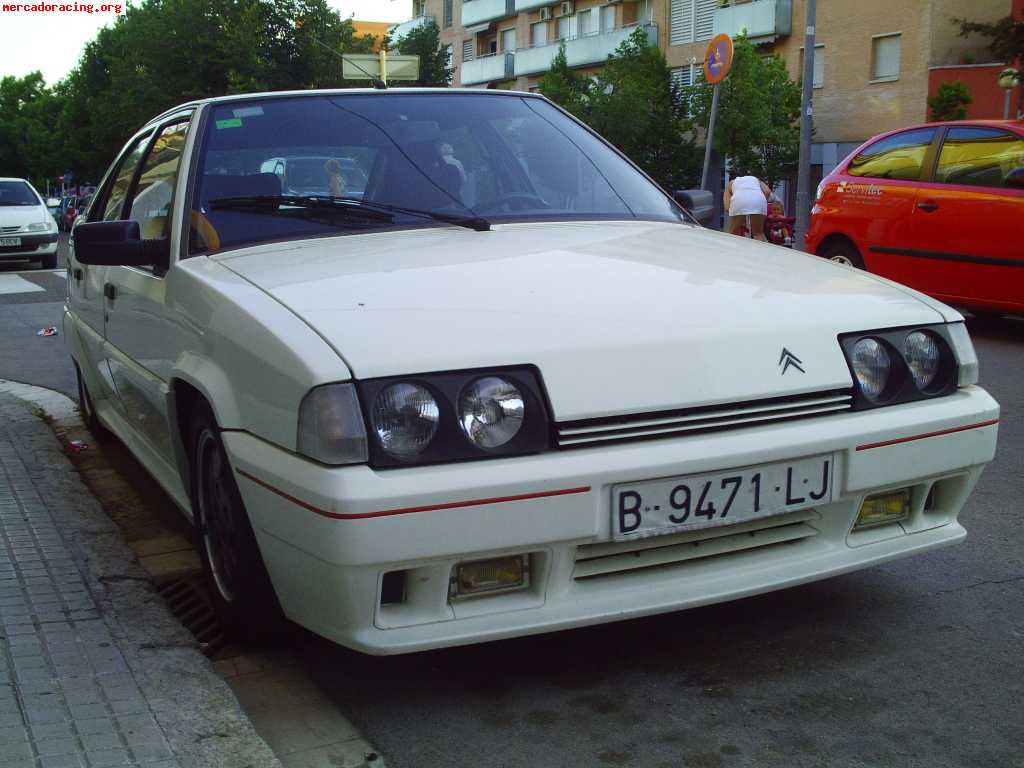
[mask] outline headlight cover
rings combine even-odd
[[[339,383],[316,387],[307,394],[300,405],[298,423],[297,452],[312,459],[331,466],[366,462],[368,457],[366,433],[355,387],[352,383]]]
[[[358,383],[360,397],[370,428],[369,463],[375,469],[521,455],[541,452],[549,447],[548,409],[541,388],[539,375],[531,365],[506,368],[425,374],[364,380]],[[395,443],[379,427],[378,404],[393,393],[410,393],[414,390],[429,396],[436,407],[436,427],[429,440],[416,452],[399,452],[394,450]],[[417,416],[412,420],[418,423],[421,417]]]
[[[439,420],[438,404],[429,390],[418,384],[406,382],[398,382],[388,386],[377,393],[371,408],[371,422],[379,445],[388,454],[396,458],[409,459],[421,454],[429,445],[437,431]]]
[[[954,349],[954,337],[960,324],[942,324],[875,330],[840,335],[839,340],[854,380],[854,409],[865,409],[946,395],[954,392],[962,379]],[[888,358],[888,374],[882,382],[882,371]],[[974,353],[968,338],[965,346]]]
[[[34,222],[27,225],[26,229],[33,232],[48,231],[50,226],[44,221],[42,222]]]

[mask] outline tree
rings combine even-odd
[[[568,66],[564,40],[560,45],[550,68],[544,75],[539,83],[539,92],[575,116],[583,120],[587,120],[587,110],[589,103],[589,89],[591,81],[579,75]]]
[[[799,147],[799,128],[797,122],[800,110],[801,97],[800,84],[790,79],[784,61],[778,56],[761,57],[744,35],[734,40],[734,57],[730,74],[721,84],[713,147],[733,164],[746,167],[771,186],[791,174],[797,163]],[[701,83],[689,89],[694,117],[698,125],[707,125],[712,101],[713,85]]]
[[[27,178],[39,187],[45,189],[45,179],[63,173],[63,158],[60,144],[55,135],[55,125],[61,109],[61,103],[48,88],[39,72],[33,72],[21,78],[10,76],[0,78],[0,168],[5,168],[5,175]]]
[[[425,23],[418,26],[393,43],[395,51],[403,55],[417,55],[421,58],[419,63],[420,71],[418,80],[407,85],[430,87],[447,87],[451,85],[452,79],[451,56],[447,47],[441,45],[439,28],[434,20],[430,19]]]
[[[1020,59],[1024,59],[1024,15],[1019,20],[1011,14],[993,23],[980,23],[961,18],[953,18],[954,23],[960,25],[960,36],[966,38],[973,34],[979,34],[990,39],[990,50],[995,59],[1010,65]]]
[[[960,81],[942,83],[939,87],[936,95],[928,99],[928,105],[931,111],[931,120],[935,122],[953,120],[961,120],[967,117],[968,106],[973,102],[967,85]]]

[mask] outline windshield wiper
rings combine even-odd
[[[211,200],[210,205],[212,209],[264,212],[272,213],[277,212],[285,213],[298,209],[309,209],[319,211],[333,211],[391,223],[394,217],[389,214],[398,213],[423,217],[472,229],[476,231],[490,231],[490,222],[480,217],[459,215],[393,205],[346,196],[261,195],[255,196],[216,198]]]

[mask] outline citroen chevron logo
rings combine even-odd
[[[784,347],[780,356],[778,365],[782,366],[782,371],[780,375],[784,375],[790,367],[796,368],[798,370],[802,373],[806,373],[801,366],[802,361],[794,354]]]

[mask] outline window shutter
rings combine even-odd
[[[814,52],[813,71],[813,85],[821,88],[824,84],[824,63],[825,49],[824,45],[815,46]]]
[[[900,35],[885,36],[873,39],[874,47],[874,62],[873,79],[899,76],[900,68],[900,57],[901,39]]]
[[[471,39],[463,41],[462,58],[463,62],[467,62],[473,60],[474,56],[474,41]]]
[[[677,89],[688,87],[692,84],[692,74],[690,65],[685,65],[687,66],[671,69],[671,78],[673,83]]]
[[[453,25],[453,0],[444,0],[443,7],[443,25],[446,29]]]
[[[672,0],[671,5],[670,32],[670,45],[677,45],[693,41],[693,22],[694,0]]]
[[[718,0],[696,0],[696,8],[694,28],[694,39],[697,41],[709,40],[713,37],[714,15],[715,10],[718,5]]]

